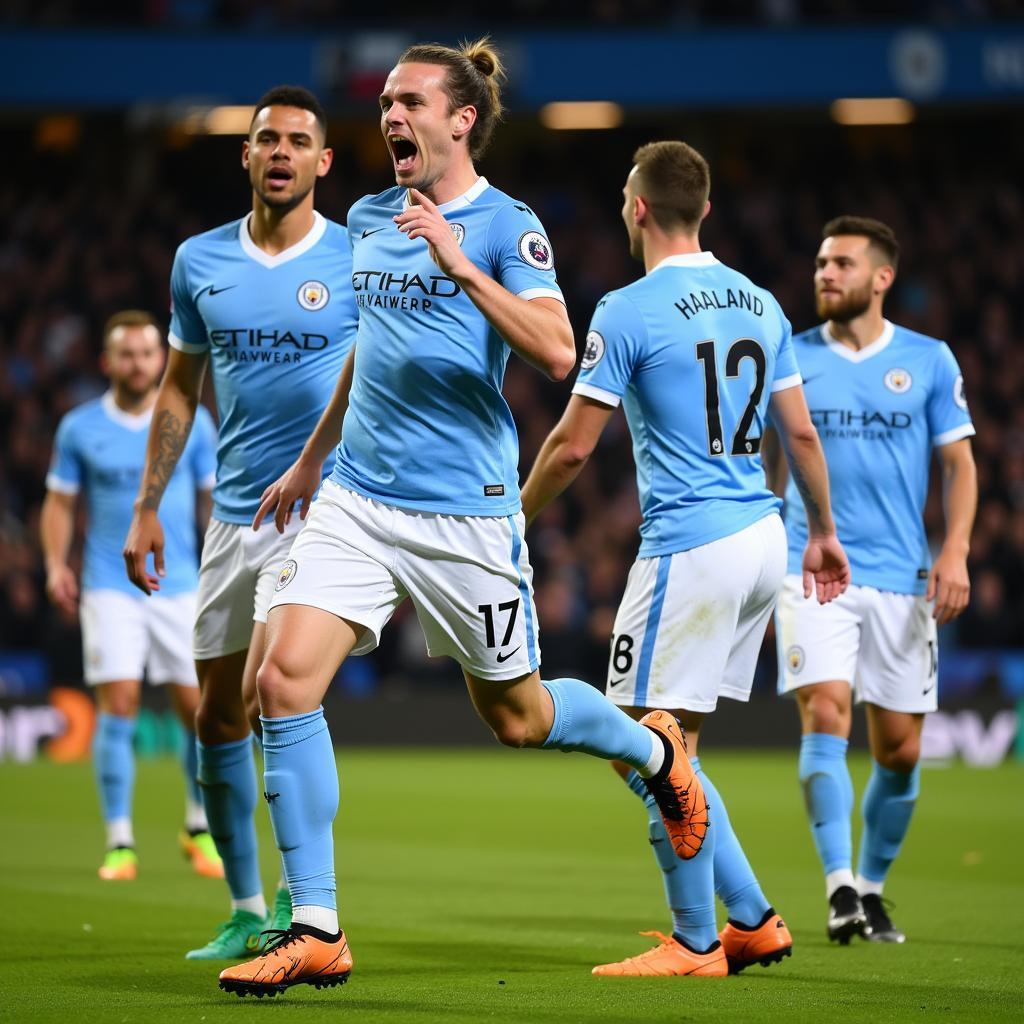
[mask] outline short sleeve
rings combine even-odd
[[[646,327],[637,309],[626,297],[613,292],[608,294],[598,303],[588,331],[580,371],[572,393],[592,398],[613,407],[618,406],[639,362],[647,336]]]
[[[171,275],[171,318],[168,340],[171,346],[186,353],[196,353],[205,352],[209,347],[206,329],[198,310],[188,282],[187,263],[187,242],[178,247],[174,260]]]
[[[548,297],[564,303],[564,299],[556,278],[552,247],[538,218],[527,206],[517,203],[510,203],[497,210],[488,227],[487,250],[499,283],[513,294],[525,299]]]
[[[191,465],[196,487],[201,490],[212,490],[216,482],[216,468],[217,430],[211,415],[205,407],[200,405],[197,411],[192,433],[193,447]]]
[[[975,434],[965,395],[963,377],[955,357],[946,343],[939,342],[935,370],[927,404],[927,418],[933,446],[939,447]]]
[[[782,332],[782,340],[776,356],[775,369],[770,392],[774,393],[794,387],[802,383],[802,378],[800,373],[792,340],[792,330],[790,321],[778,309]]]
[[[80,491],[85,474],[81,455],[72,435],[69,417],[64,417],[59,425],[55,438],[51,461],[46,480],[47,489],[61,494],[74,495]]]
[[[352,256],[352,236],[346,229],[347,252],[343,255],[347,262],[345,273],[348,284],[341,292],[338,303],[339,331],[347,354],[355,343],[359,320],[358,309],[355,292],[351,286]]]

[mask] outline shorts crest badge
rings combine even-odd
[[[328,304],[330,294],[326,285],[319,281],[311,280],[302,284],[298,290],[297,297],[300,306],[309,311],[318,311]]]
[[[278,578],[275,588],[275,593],[283,590],[294,578],[297,572],[297,562],[292,559],[288,559],[283,565]]]
[[[803,667],[805,662],[805,655],[802,647],[795,645],[791,645],[787,650],[785,655],[786,661],[790,671],[794,674],[799,674]]]

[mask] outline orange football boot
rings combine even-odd
[[[761,923],[753,928],[747,928],[729,921],[719,935],[728,963],[730,974],[736,974],[757,962],[766,967],[792,955],[792,937],[784,920],[770,907]]]
[[[98,871],[99,879],[111,881],[130,881],[137,879],[138,867],[138,859],[134,849],[127,847],[117,847],[106,852],[103,864]]]
[[[682,728],[676,718],[666,711],[656,710],[645,715],[639,722],[667,741],[672,756],[656,775],[643,781],[656,801],[662,816],[672,846],[677,856],[683,859],[691,859],[700,851],[709,825],[708,803],[702,786],[690,762]]]
[[[673,938],[656,931],[644,931],[641,935],[657,937],[660,941],[659,945],[643,953],[620,962],[596,966],[592,970],[592,975],[606,977],[663,977],[674,976],[725,977],[729,972],[726,956],[721,943],[717,941],[709,952],[700,954],[692,951]]]
[[[242,997],[251,994],[261,998],[265,995],[273,996],[294,985],[303,984],[314,985],[317,989],[343,984],[347,981],[351,972],[353,961],[344,932],[339,932],[337,938],[329,941],[316,937],[301,925],[293,925],[285,931],[273,930],[262,934],[270,936],[268,948],[264,953],[249,961],[226,969],[219,974],[219,988]]]
[[[179,845],[185,858],[189,861],[194,872],[200,876],[210,878],[225,878],[224,867],[211,835],[207,830],[192,835],[183,829],[179,836]]]

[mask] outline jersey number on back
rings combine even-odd
[[[749,338],[735,340],[729,349],[726,358],[726,376],[730,379],[738,378],[740,364],[745,359],[751,359],[755,366],[755,381],[747,403],[732,439],[730,455],[749,456],[759,453],[761,436],[752,438],[748,436],[763,392],[767,368],[767,362],[764,351],[756,340]],[[707,340],[696,345],[696,358],[703,363],[705,382],[705,397],[708,449],[710,456],[717,457],[724,454],[723,433],[720,411],[720,399],[715,340]]]

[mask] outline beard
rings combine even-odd
[[[872,297],[872,288],[870,283],[859,289],[850,291],[838,300],[833,298],[823,299],[822,295],[816,295],[816,305],[817,315],[823,320],[831,320],[841,323],[846,323],[864,314],[870,308]]]
[[[299,206],[312,191],[312,186],[302,191],[297,190],[289,196],[283,196],[266,192],[254,183],[253,188],[261,202],[268,208],[283,212],[287,212]]]

